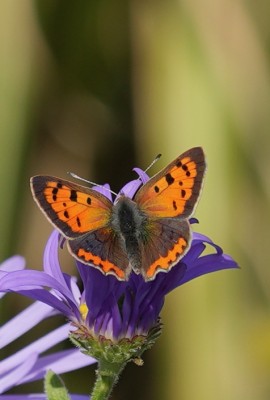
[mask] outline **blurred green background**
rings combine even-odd
[[[115,191],[135,176],[131,169],[135,166],[146,168],[159,152],[164,155],[151,171],[151,175],[189,148],[198,145],[204,146],[208,162],[208,170],[203,194],[196,215],[200,221],[197,230],[209,236],[241,264],[241,271],[225,271],[202,277],[169,294],[163,311],[164,333],[153,349],[145,355],[143,368],[129,364],[113,394],[112,399],[201,400],[268,400],[270,396],[270,317],[269,312],[270,290],[269,242],[270,104],[270,9],[268,1],[213,0],[145,1],[101,0],[68,2],[63,0],[31,1],[2,0],[0,6],[0,166],[1,198],[0,250],[1,260],[15,253],[24,255],[30,268],[41,268],[43,249],[51,228],[32,200],[29,188],[29,177],[35,174],[50,174],[67,178],[66,171],[72,171],[95,182],[109,182]],[[87,393],[95,372],[93,367],[64,377],[71,392]],[[23,306],[21,298],[11,295],[0,313],[7,319]],[[42,383],[20,388],[18,392],[42,389]],[[74,272],[67,256],[65,264],[67,270]]]

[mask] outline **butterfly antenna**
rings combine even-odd
[[[148,167],[143,171],[146,172],[159,160],[162,155],[163,154],[158,154]]]
[[[117,195],[117,193],[116,193],[110,189],[104,186],[91,181],[85,179],[79,176],[72,172],[68,172],[68,174],[72,176],[72,177],[76,179],[87,183],[101,188],[104,190],[106,190],[111,193],[115,195],[116,197]]]

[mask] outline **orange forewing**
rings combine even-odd
[[[48,176],[36,176],[31,179],[31,186],[34,198],[44,213],[57,228],[68,238],[74,238],[90,231],[95,230],[106,225],[108,222],[111,214],[112,204],[107,198],[96,191],[59,178]]]
[[[187,151],[153,177],[140,189],[134,199],[149,216],[158,218],[171,217],[176,217],[187,218],[192,214],[198,200],[201,189],[206,166],[204,154],[202,149],[199,147]]]

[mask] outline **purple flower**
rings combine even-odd
[[[17,292],[45,303],[67,317],[75,329],[75,333],[81,337],[102,338],[110,340],[114,343],[124,340],[146,335],[158,324],[160,312],[163,306],[166,295],[175,288],[201,275],[225,269],[238,268],[236,262],[229,256],[223,253],[221,248],[215,244],[207,237],[198,233],[193,233],[191,246],[187,254],[167,273],[159,273],[153,281],[145,282],[142,276],[132,272],[128,281],[120,282],[113,276],[104,276],[96,269],[75,261],[83,284],[82,290],[80,290],[74,278],[62,272],[58,261],[59,239],[59,233],[54,231],[51,235],[46,246],[44,254],[44,272],[30,270],[24,271],[11,272],[0,280],[0,290]],[[140,178],[128,183],[120,192],[132,198],[141,184],[147,181],[148,177],[143,171],[135,169]],[[94,188],[110,198],[111,194],[108,190],[108,186],[102,188],[96,187]],[[213,251],[209,254],[203,254],[206,246]]]
[[[29,397],[16,395],[12,396],[2,394],[10,389],[21,384],[34,381],[43,378],[46,370],[52,369],[57,373],[62,373],[81,368],[95,362],[94,358],[87,357],[81,353],[78,349],[60,351],[44,356],[41,354],[50,348],[68,338],[69,330],[69,324],[65,324],[42,337],[9,356],[0,362],[0,389],[1,399],[23,399]],[[2,349],[13,342],[40,322],[56,314],[55,309],[47,305],[40,302],[35,302],[19,314],[4,324],[0,329],[0,348]],[[0,267],[0,277],[8,277],[18,273],[28,273],[22,270],[25,268],[25,260],[19,256],[14,256],[2,263]],[[31,399],[39,398],[45,398],[40,394],[31,394]],[[74,394],[73,399],[83,400],[87,396],[75,396]],[[6,293],[0,292],[0,299]]]

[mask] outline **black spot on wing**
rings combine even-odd
[[[76,202],[77,200],[77,194],[76,190],[71,190],[70,196],[70,200]]]
[[[189,177],[190,175],[190,171],[188,170],[188,166],[184,164],[185,165],[182,165],[183,172],[184,170],[186,172],[186,176]]]
[[[185,163],[182,167],[183,170],[186,171],[188,170],[187,164],[186,166]]]
[[[52,195],[53,198],[53,201],[56,201],[57,199],[57,194],[59,189],[56,187],[54,188],[53,188],[52,193],[53,197]]]
[[[174,179],[170,173],[167,173],[165,176],[166,182],[167,180],[168,185],[171,185],[174,181]]]

